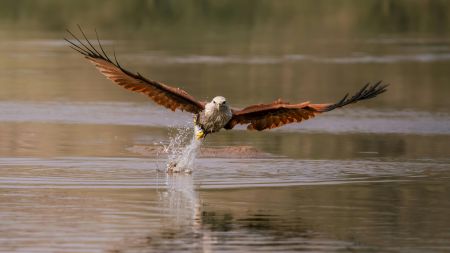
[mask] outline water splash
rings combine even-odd
[[[177,173],[182,172],[191,173],[194,168],[195,159],[200,147],[202,140],[197,140],[194,135],[193,127],[182,127],[175,129],[175,133],[170,138],[169,144],[164,146],[164,153],[168,154],[167,172],[172,172]]]

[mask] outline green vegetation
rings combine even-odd
[[[72,26],[76,23],[89,24],[94,24],[98,27],[113,29],[128,30],[130,33],[152,31],[156,29],[175,27],[192,32],[193,28],[200,29],[245,29],[250,27],[269,26],[277,27],[282,26],[290,26],[300,33],[305,35],[316,36],[328,32],[333,34],[352,35],[362,35],[378,33],[400,33],[413,34],[417,33],[436,34],[450,33],[450,2],[442,0],[425,1],[417,0],[352,0],[336,1],[332,0],[284,1],[236,0],[232,1],[218,0],[179,1],[173,0],[139,0],[131,1],[109,0],[91,1],[87,0],[71,1],[43,0],[38,1],[28,0],[10,0],[0,2],[0,22],[4,25],[12,25],[20,27],[37,27],[52,30],[57,30]]]

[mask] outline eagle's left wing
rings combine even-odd
[[[116,58],[114,63],[104,51],[97,36],[97,38],[99,49],[96,49],[90,42],[85,35],[80,26],[78,26],[87,44],[84,43],[69,31],[68,31],[79,44],[67,39],[65,40],[71,44],[71,48],[77,51],[83,55],[104,75],[113,82],[129,90],[147,95],[152,100],[156,103],[174,111],[177,109],[189,112],[196,114],[203,110],[205,103],[197,100],[185,91],[179,88],[172,87],[157,81],[145,78],[138,73],[133,73],[123,68],[117,61]]]
[[[372,98],[386,91],[387,85],[381,85],[381,81],[371,86],[369,84],[365,85],[362,89],[353,96],[348,99],[348,94],[338,102],[333,104],[313,104],[309,102],[305,102],[298,104],[292,104],[278,100],[268,104],[261,104],[249,106],[241,110],[233,110],[233,114],[232,118],[225,127],[225,129],[231,129],[238,124],[248,124],[247,129],[260,131],[266,129],[270,129],[282,126],[283,125],[309,119],[320,113],[327,112],[343,106],[363,100]]]

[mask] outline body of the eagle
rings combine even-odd
[[[197,139],[204,138],[208,134],[217,132],[221,129],[229,122],[232,117],[232,112],[225,98],[221,96],[217,96],[210,102],[205,105],[205,109],[196,115],[194,121],[195,125],[195,134]]]

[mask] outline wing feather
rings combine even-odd
[[[193,113],[198,113],[204,109],[205,103],[197,100],[185,91],[179,88],[172,87],[163,83],[148,79],[142,76],[138,73],[133,73],[123,68],[118,62],[114,53],[115,63],[108,57],[103,48],[96,32],[97,39],[100,50],[96,49],[87,38],[79,25],[78,27],[87,44],[84,43],[75,36],[72,32],[68,31],[70,35],[74,38],[76,42],[66,39],[65,40],[71,44],[70,47],[83,55],[104,75],[110,80],[126,89],[144,94],[146,95],[156,103],[174,111],[177,109]]]
[[[312,118],[321,113],[326,112],[363,100],[369,99],[375,97],[380,94],[385,92],[388,85],[382,85],[380,81],[373,85],[367,84],[354,95],[348,99],[349,93],[336,103],[328,104],[313,104],[309,102],[305,102],[297,104],[290,104],[279,99],[269,104],[264,104],[252,105],[240,110],[233,110],[233,114],[232,118],[225,127],[227,129],[231,129],[238,124],[248,124],[246,129],[260,131],[266,129],[270,129],[282,126],[289,123],[298,122]]]

